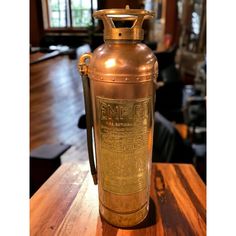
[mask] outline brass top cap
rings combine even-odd
[[[129,9],[129,8],[128,4],[125,9],[106,9],[97,11],[92,15],[95,17],[99,19],[103,20],[104,28],[104,40],[142,40],[144,35],[143,31],[142,26],[144,20],[152,18],[155,14],[154,12],[141,9]],[[127,23],[127,22],[132,24],[132,26],[130,27],[116,27],[117,22]]]

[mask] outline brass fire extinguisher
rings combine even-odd
[[[149,195],[152,153],[153,137],[153,120],[155,97],[156,81],[158,68],[157,59],[151,50],[146,45],[141,43],[143,36],[142,24],[144,20],[152,17],[154,13],[140,9],[130,9],[127,6],[126,9],[109,9],[96,11],[93,16],[103,20],[104,26],[104,39],[105,43],[97,48],[94,52],[82,55],[79,62],[79,69],[82,76],[85,102],[88,148],[90,165],[95,185],[98,181],[99,201],[99,208],[101,216],[107,221],[115,226],[128,227],[136,225],[142,221],[147,215],[149,208]],[[128,23],[132,27],[115,27],[120,23]],[[96,158],[96,168],[93,156],[95,154]]]

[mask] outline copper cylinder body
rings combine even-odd
[[[136,41],[107,41],[95,50],[90,61],[88,69],[88,75],[90,79],[90,90],[92,102],[96,157],[97,163],[99,198],[99,207],[100,213],[105,220],[114,225],[122,227],[128,227],[136,225],[146,217],[149,207],[149,197],[153,136],[153,113],[155,92],[153,80],[155,80],[157,75],[157,62],[156,58],[150,49],[145,45]]]

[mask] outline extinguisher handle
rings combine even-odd
[[[90,168],[93,179],[95,185],[97,185],[97,171],[95,166],[93,150],[93,123],[92,108],[91,99],[90,86],[88,74],[88,62],[91,58],[92,57],[92,53],[85,53],[80,57],[78,67],[80,74],[81,74],[83,87],[84,93],[84,98],[85,106],[86,118],[87,138],[87,145],[88,149],[89,159]]]

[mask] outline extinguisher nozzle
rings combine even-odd
[[[94,184],[97,185],[97,174],[92,174]]]

